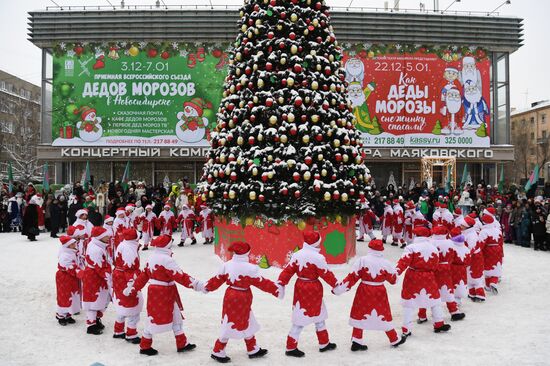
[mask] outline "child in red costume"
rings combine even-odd
[[[57,305],[57,310],[56,317],[60,325],[64,326],[68,324],[74,324],[75,322],[71,315],[79,312],[81,308],[80,289],[80,282],[78,277],[80,270],[78,264],[76,249],[77,241],[69,236],[64,236],[60,237],[61,246],[58,255],[58,269],[56,275]]]

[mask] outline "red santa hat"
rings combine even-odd
[[[114,218],[109,215],[105,215],[104,223],[106,223],[104,224],[110,223],[114,221]]]
[[[125,210],[128,211],[134,211],[136,207],[135,204],[131,203],[130,203],[126,205]]]
[[[75,213],[75,217],[79,218],[84,214],[88,215],[88,210],[86,209],[80,209]]]
[[[495,216],[496,214],[496,209],[493,207],[486,207],[488,208],[484,209],[483,213],[484,215],[488,215]]]
[[[442,209],[447,209],[448,206],[446,205],[448,204],[442,203],[438,206]]]
[[[369,248],[375,251],[383,251],[384,249],[384,245],[383,241],[378,239],[373,239],[375,240],[371,240],[368,245]]]
[[[430,237],[431,235],[431,231],[427,228],[423,226],[416,226],[415,228],[414,226],[413,232],[416,237]]]
[[[91,113],[97,113],[95,109],[88,106],[82,106],[82,107],[73,111],[73,114],[78,115],[80,112],[81,116],[80,116],[82,121],[86,120],[87,116]]]
[[[434,205],[435,208],[440,208],[441,207],[441,203],[439,202],[435,202]]]
[[[389,200],[388,200],[384,203],[389,206],[391,205],[391,201]]]
[[[165,203],[163,207],[164,209],[169,208],[167,209],[171,209],[171,207],[172,207],[170,203]]]
[[[72,236],[82,236],[87,234],[86,229],[83,225],[75,225],[77,226],[73,226]]]
[[[124,238],[124,240],[136,240],[138,237],[138,233],[136,229],[132,228],[128,228],[123,230],[122,234]]]
[[[125,215],[125,209],[123,207],[119,207],[116,211],[116,215],[118,216],[119,215]]]
[[[445,226],[441,226],[435,226],[432,230],[432,234],[435,236],[445,236],[448,234],[448,230]]]
[[[458,66],[457,62],[450,62],[446,64],[445,71],[450,71],[458,73]]]
[[[163,234],[156,238],[152,240],[150,245],[154,247],[160,248],[164,248],[168,246],[172,241],[172,237],[168,235]]]
[[[74,236],[74,234],[76,231],[76,227],[71,225],[67,229],[67,235],[70,236]]]
[[[474,219],[477,218],[477,213],[475,212],[471,212],[468,216]]]
[[[245,242],[243,242],[237,241],[239,242],[234,242],[229,246],[228,250],[238,255],[243,255],[247,254],[250,250],[251,248],[249,244]]]
[[[454,214],[458,216],[458,215],[462,215],[462,211],[458,206],[456,209],[455,207]]]
[[[413,201],[408,201],[405,206],[407,210],[414,210],[416,207]]]
[[[152,211],[153,207],[151,204],[147,204],[149,205],[146,205],[145,209],[151,209]]]
[[[399,200],[398,199],[394,199],[393,202],[394,206],[395,205],[399,204]]]
[[[466,240],[465,239],[460,228],[453,228],[450,233],[451,239],[453,242],[462,243]]]
[[[319,247],[319,246],[321,242],[321,237],[319,233],[320,232],[312,231],[306,231],[304,232],[303,233],[304,243],[314,247]]]
[[[493,216],[489,215],[483,215],[481,219],[484,224],[491,224],[495,221],[494,220]]]
[[[63,247],[68,248],[71,244],[76,243],[76,240],[71,237],[67,235],[63,236],[61,236],[60,239],[59,239],[62,246]]]
[[[96,240],[100,240],[103,238],[107,236],[109,236],[108,230],[100,226],[96,226],[92,228],[91,233],[91,237],[98,239]]]
[[[461,224],[461,226],[467,226],[471,228],[472,227],[476,224],[476,223],[475,219],[470,216],[466,216],[464,219],[464,224],[466,225]]]

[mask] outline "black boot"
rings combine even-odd
[[[87,328],[87,334],[98,335],[102,334],[103,331],[102,330],[98,325],[99,324],[93,324]]]
[[[68,325],[69,324],[75,324],[76,322],[73,318],[69,316],[70,317],[65,318],[65,319]]]
[[[184,242],[183,241],[179,241],[181,242],[178,244],[178,247],[183,247],[184,246]]]
[[[195,238],[193,238],[191,244],[191,245],[195,245],[197,242]]]
[[[58,319],[58,323],[62,326],[66,326],[67,324],[67,322],[66,318],[56,318]]]
[[[184,346],[184,347],[177,349],[177,352],[185,352],[190,351],[196,348],[196,345],[194,344],[189,343]]]
[[[398,246],[398,243],[396,242],[392,242],[391,246]]]
[[[336,344],[332,343],[328,343],[326,346],[318,350],[321,352],[324,352],[336,349],[337,348]]]
[[[126,341],[132,344],[139,344],[141,340],[140,337],[135,337],[133,338],[125,338]]]
[[[420,317],[417,321],[417,324],[422,324],[427,322],[428,320],[427,318],[421,319]]]
[[[392,345],[392,347],[396,348],[405,343],[407,339],[407,336],[402,336],[400,340],[395,344]]]
[[[287,350],[285,353],[286,357],[287,356],[293,357],[300,358],[305,356],[305,353],[300,350],[296,348],[296,349],[289,351]]]
[[[249,354],[248,357],[251,359],[260,358],[264,356],[269,352],[267,351],[269,350],[260,348],[257,352],[253,354]]]
[[[451,320],[454,321],[459,321],[464,319],[465,318],[465,314],[463,313],[455,313],[457,314],[452,314],[451,316]]]
[[[142,249],[142,251],[144,251],[148,250],[148,246],[144,246]]]
[[[363,345],[357,342],[353,341],[351,347],[351,351],[355,352],[360,351],[364,351],[368,350],[368,346],[367,345]]]
[[[140,349],[140,354],[141,354],[149,356],[154,356],[158,354],[158,351],[156,349],[152,348],[147,348],[149,349]]]
[[[96,318],[96,323],[101,330],[105,329],[105,327],[101,320],[101,318]]]
[[[434,327],[434,332],[437,333],[446,332],[450,330],[451,328],[452,327],[448,324],[443,324],[442,326],[435,328]]]
[[[114,333],[113,338],[118,339],[125,339],[125,335],[126,337],[125,333],[120,333],[122,334],[115,334]]]
[[[220,363],[227,363],[231,361],[231,359],[229,357],[225,356],[224,357],[213,355],[215,354],[211,354],[211,358],[215,360]]]
[[[406,247],[406,243],[404,243],[399,247],[402,249],[404,249]]]
[[[359,242],[362,242],[366,241],[362,238],[360,238],[356,240]]]

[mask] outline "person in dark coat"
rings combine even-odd
[[[39,235],[38,222],[38,211],[39,207],[36,201],[36,197],[32,197],[29,202],[28,206],[25,208],[23,218],[22,235],[26,235],[30,241],[37,241],[36,236]]]
[[[104,223],[103,222],[101,215],[98,210],[97,206],[93,205],[88,207],[88,221],[93,224],[92,225],[96,226],[100,226]]]
[[[66,197],[64,195],[60,195],[58,198],[60,211],[60,217],[59,230],[62,232],[66,231],[67,227],[68,206],[67,203]]]
[[[76,217],[75,215],[77,211],[83,208],[83,206],[82,202],[78,201],[71,203],[70,206],[68,208],[68,221],[69,225],[73,225],[76,219]]]
[[[543,250],[545,246],[546,228],[546,224],[545,215],[542,210],[542,206],[537,206],[535,211],[532,215],[532,229],[534,241],[534,251]]]
[[[58,238],[57,234],[59,231],[61,220],[61,209],[60,204],[58,199],[54,198],[48,207],[49,208],[50,224],[50,228],[51,232],[50,236],[53,238]]]

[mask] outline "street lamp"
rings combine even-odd
[[[449,5],[448,5],[446,9],[441,12],[443,15],[454,3],[462,1],[460,0],[453,0],[453,2]]]
[[[507,0],[505,1],[492,11],[489,14],[488,12],[488,16],[494,13],[498,10],[505,5],[509,5],[511,4],[511,0]]]

